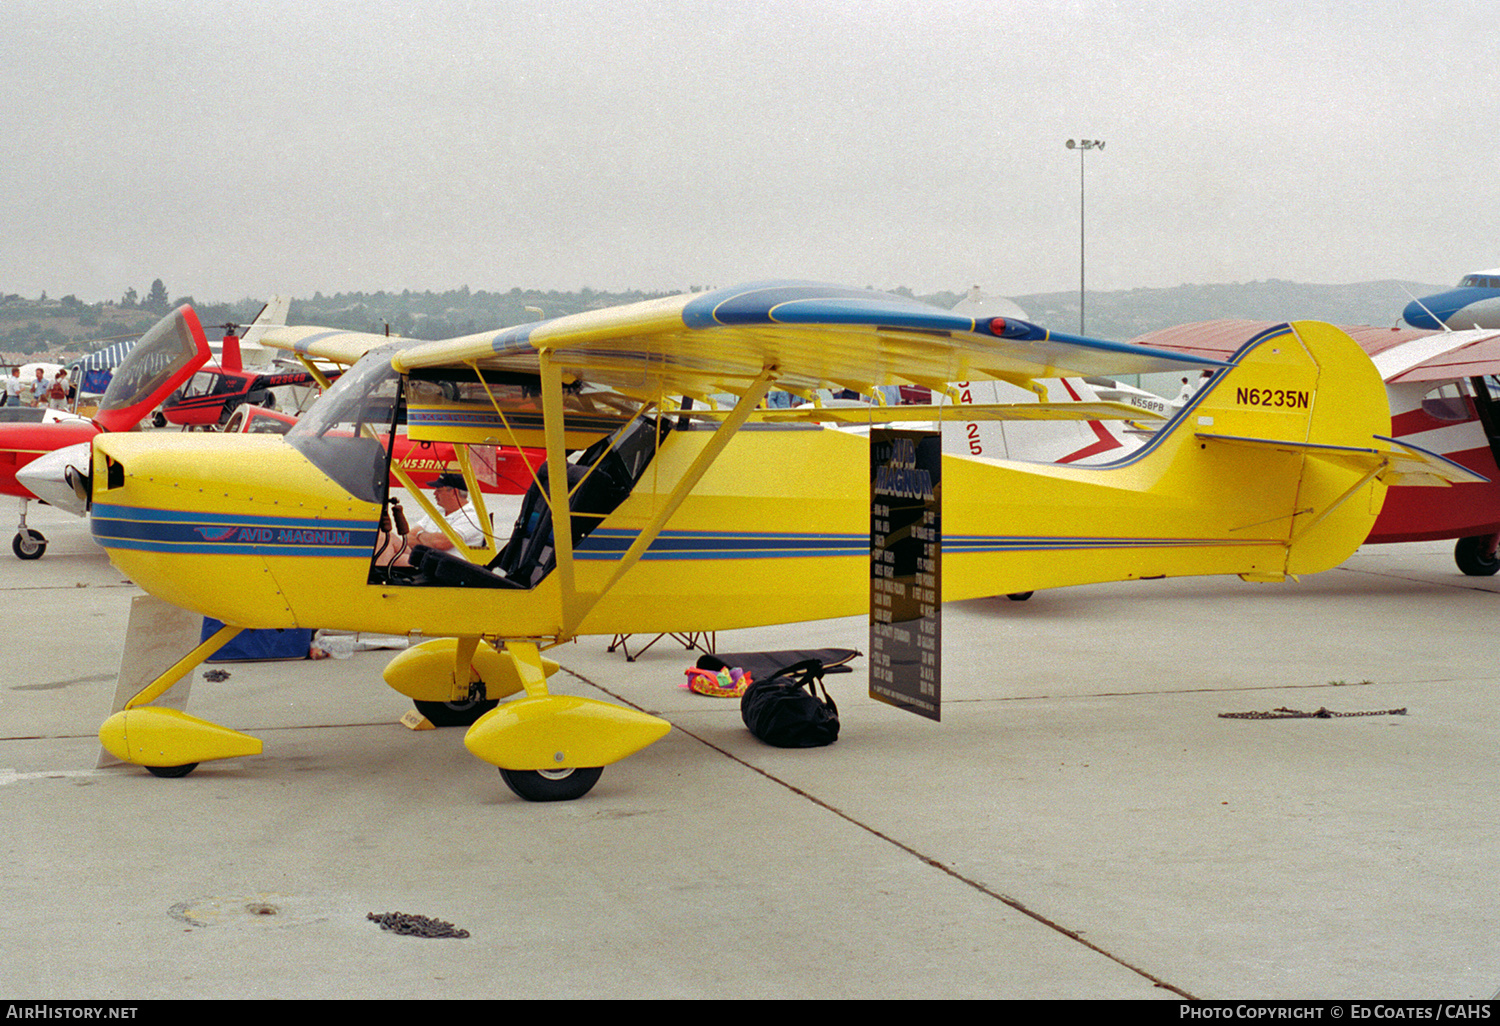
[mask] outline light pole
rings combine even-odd
[[[1085,257],[1084,234],[1085,227],[1084,154],[1091,149],[1103,150],[1105,143],[1101,140],[1076,140],[1070,139],[1065,143],[1068,149],[1077,149],[1080,157],[1080,320],[1079,334],[1084,335],[1085,307]]]

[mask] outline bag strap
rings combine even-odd
[[[795,681],[794,686],[800,689],[805,688],[811,697],[837,716],[837,706],[827,690],[823,677],[824,665],[819,659],[808,659],[780,669],[764,683],[769,683],[784,677],[789,684]]]
[[[797,678],[797,686],[804,686],[815,680],[821,682],[823,674],[823,663],[817,659],[808,659],[789,665],[778,670],[767,679],[768,682],[783,678]]]

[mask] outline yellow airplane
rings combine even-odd
[[[91,503],[92,533],[119,569],[152,595],[228,625],[132,698],[100,731],[111,753],[160,775],[183,775],[201,761],[259,753],[260,740],[152,702],[242,629],[308,627],[374,631],[427,637],[391,662],[385,680],[425,708],[476,708],[465,744],[528,800],[576,799],[593,786],[602,768],[656,741],[670,729],[668,721],[613,704],[549,693],[547,649],[580,635],[709,631],[862,614],[872,605],[872,479],[870,440],[815,423],[839,416],[870,424],[949,417],[1142,417],[1134,406],[1045,402],[991,407],[761,409],[772,387],[811,397],[816,390],[999,379],[1022,384],[1053,377],[1215,366],[1218,374],[1126,464],[1095,469],[943,455],[932,491],[941,497],[941,599],[954,600],[1090,582],[1215,573],[1268,582],[1337,566],[1366,538],[1389,484],[1405,475],[1441,472],[1423,453],[1392,443],[1383,383],[1366,355],[1338,328],[1295,321],[1262,333],[1223,363],[1050,332],[1021,321],[968,319],[897,295],[784,281],[651,301],[439,342],[417,342],[317,328],[280,328],[262,343],[354,365],[288,436],[101,434],[77,490]],[[483,547],[468,547],[407,481],[455,549],[415,551],[404,569],[377,550],[393,435],[402,422],[413,440],[456,442],[468,477],[486,445],[546,445],[547,460],[514,528],[492,530]],[[197,319],[182,307],[162,338],[188,348]],[[482,522],[490,520],[473,480],[469,484]]]

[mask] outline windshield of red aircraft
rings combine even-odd
[[[99,406],[99,412],[128,408],[144,401],[198,356],[197,344],[183,317],[171,317],[162,321],[141,337],[115,371]]]

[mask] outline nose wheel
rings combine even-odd
[[[45,552],[47,545],[47,541],[41,533],[27,528],[21,528],[13,538],[12,547],[14,555],[18,558],[24,560],[32,560],[39,559]]]
[[[18,530],[12,542],[13,552],[18,559],[31,560],[39,559],[45,553],[47,542],[45,538],[40,532],[27,528],[27,514],[30,501],[29,497],[19,498],[19,515]]]

